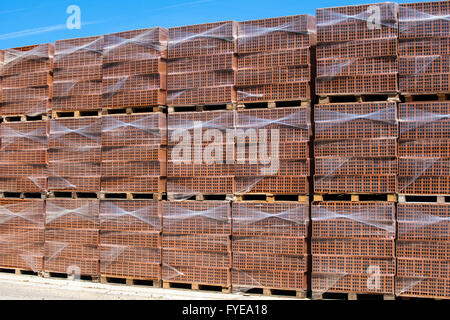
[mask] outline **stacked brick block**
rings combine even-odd
[[[161,231],[162,225],[160,209],[160,202],[145,200],[102,200],[100,204],[100,275],[105,276],[130,279],[153,280],[157,280],[161,279]]]
[[[322,96],[346,94],[355,94],[396,93],[398,89],[397,46],[398,32],[398,5],[394,3],[381,3],[370,5],[362,5],[320,9],[316,9],[317,25],[317,65],[316,94]]]
[[[102,90],[103,36],[95,36],[91,37],[65,40],[59,40],[55,42],[54,73],[54,83],[53,90],[52,111],[59,112],[70,112],[86,110],[99,110],[102,106]]]
[[[95,199],[63,199],[46,199],[45,232],[45,272],[62,273],[79,276],[83,275],[90,276],[99,276],[99,262],[100,256],[98,247],[99,243],[99,200]]]
[[[311,101],[311,85],[314,75],[313,68],[315,55],[313,49],[316,41],[316,23],[314,17],[307,15],[296,15],[298,16],[283,17],[240,22],[238,26],[238,70],[236,78],[236,83],[239,102],[247,102],[291,100]]]
[[[180,195],[182,199],[198,194],[233,194],[234,190],[235,160],[234,145],[226,143],[227,130],[234,128],[234,111],[212,111],[210,112],[180,112],[168,114],[168,171],[167,192]],[[212,130],[216,132],[219,140],[206,134]],[[209,153],[205,147],[209,145]]]
[[[400,125],[399,146],[399,171],[397,192],[403,194],[417,194],[446,195],[450,194],[450,171],[449,167],[450,157],[449,141],[450,137],[449,123],[450,107],[450,101],[431,101],[429,102],[417,102],[403,103],[399,104],[399,121]]]
[[[433,2],[400,4],[399,21],[399,58],[400,88],[401,92],[407,94],[446,93],[450,93],[450,25],[448,18],[450,11],[450,3],[446,1]]]
[[[309,203],[283,202],[237,202],[232,204],[233,239],[232,243],[233,261],[233,271],[232,276],[233,290],[244,291],[255,288],[289,290],[295,290],[302,295],[307,291],[308,251],[307,238],[309,234]]]
[[[3,122],[0,126],[1,145],[0,150],[0,191],[12,192],[41,193],[47,191],[47,161],[48,157],[47,152],[48,145],[49,125],[47,121],[22,121],[18,122]]]
[[[10,268],[26,270],[31,270],[35,272],[39,272],[43,270],[44,243],[44,217],[45,209],[44,200],[38,199],[1,199],[0,204],[0,268]]]
[[[172,28],[169,28],[168,65],[168,77],[167,81],[168,93],[167,102],[168,106],[198,105],[231,103],[236,101],[236,92],[234,87],[236,64],[236,49],[237,23],[233,21],[220,22]]]
[[[311,241],[312,263],[312,281],[311,288],[314,296],[330,292],[355,293],[374,293],[394,296],[394,278],[396,269],[395,258],[395,246],[394,242],[396,233],[395,212],[395,203],[379,202],[349,202],[323,202],[313,203],[311,216],[312,220],[312,237]]]
[[[315,165],[314,188],[316,193],[373,193],[396,193],[397,158],[397,139],[398,135],[397,116],[397,107],[395,102],[368,102],[366,103],[343,103],[315,105]]]
[[[183,202],[163,202],[163,232],[162,243],[163,251],[162,280],[167,282],[199,284],[203,285],[220,286],[228,289],[231,285],[231,207],[229,202],[207,201],[185,201]]]
[[[83,117],[81,118],[71,118],[51,119],[50,124],[49,149],[49,164],[48,191],[55,191],[100,192],[101,164],[101,118],[95,117]]]
[[[310,189],[309,184],[310,171],[309,144],[312,132],[311,125],[311,115],[309,107],[296,107],[292,108],[256,109],[239,110],[235,112],[235,131],[243,133],[244,138],[237,138],[235,174],[235,193],[239,194],[248,193],[292,194],[309,194]],[[241,143],[245,150],[241,152]]]
[[[102,117],[101,132],[102,160],[101,165],[101,188],[103,192],[128,192],[143,193],[148,192],[152,193],[165,192],[166,188],[166,144],[167,140],[166,117],[161,113],[139,113],[130,115],[111,115]]]
[[[43,44],[4,50],[3,65],[1,69],[1,85],[2,89],[0,113],[5,116],[23,115],[30,116],[38,116],[47,113],[50,108],[50,101],[52,97],[52,78],[54,47],[53,44]]]
[[[450,298],[449,250],[450,246],[449,221],[450,213],[450,204],[446,203],[400,203],[398,206],[398,240],[396,244],[397,269],[396,292],[399,296],[445,298]]]
[[[166,67],[168,32],[162,28],[145,29],[129,31],[110,34],[104,36],[103,51],[102,105],[106,108],[129,107],[142,107],[164,105],[166,104]]]

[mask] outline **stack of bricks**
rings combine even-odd
[[[441,195],[446,195],[450,194],[450,151],[449,147],[450,135],[449,125],[450,121],[449,117],[450,113],[450,101],[431,101],[429,102],[412,102],[399,104],[399,122],[400,126],[399,145],[399,173],[397,187],[397,192],[401,194],[420,195],[418,194]]]
[[[235,53],[236,49],[237,23],[232,21],[220,22],[172,28],[169,28],[168,65],[168,92],[167,105],[172,106],[181,106],[231,103],[236,101],[236,92],[234,86],[236,63]]]
[[[102,277],[124,278],[126,279],[159,281],[161,278],[161,228],[162,226],[160,208],[160,202],[150,200],[101,200],[100,205],[100,273]]]
[[[268,289],[293,290],[297,292],[297,296],[304,297],[308,288],[307,278],[308,266],[308,248],[307,239],[309,232],[309,203],[289,202],[237,202],[232,204],[232,223],[233,227],[232,234],[233,270],[232,275],[233,291],[246,291],[257,288]]]
[[[450,4],[447,0],[446,1],[434,2],[400,4],[399,21],[399,57],[400,89],[403,94],[423,94],[450,93],[450,27],[448,19],[450,12]]]
[[[44,200],[38,199],[2,199],[0,202],[0,218],[1,222],[0,227],[0,267],[23,270],[31,270],[35,272],[39,272],[43,271],[44,240],[44,213],[45,209]]]
[[[56,112],[77,112],[85,110],[100,110],[102,106],[102,86],[103,36],[63,40],[59,40],[55,42],[54,72],[54,78],[52,108],[53,114]]]
[[[320,96],[348,94],[394,93],[398,91],[397,49],[398,27],[398,5],[394,3],[380,3],[371,5],[363,5],[318,9],[316,10],[317,22],[317,65],[316,94]]]
[[[99,241],[99,200],[95,199],[59,199],[46,199],[45,250],[45,258],[44,271],[48,273],[64,273],[69,275],[98,277],[99,273],[99,262],[100,256],[98,247]]]
[[[47,165],[48,154],[47,156],[49,126],[48,121],[20,121],[18,122],[2,122],[0,128],[1,143],[0,154],[0,190],[9,192],[42,193],[47,191]]]
[[[298,100],[311,101],[311,87],[314,77],[313,67],[315,58],[313,49],[316,41],[316,22],[314,17],[307,15],[292,16],[240,22],[238,26],[238,69],[236,81],[239,102],[260,102],[289,100],[293,101]]]
[[[200,194],[233,194],[234,190],[235,161],[234,144],[226,144],[227,130],[234,128],[234,111],[211,111],[209,112],[177,112],[168,114],[168,172],[167,191],[169,196],[180,197],[184,199]],[[214,137],[206,135],[213,130],[222,137],[221,141],[217,140],[213,141]]]
[[[163,254],[162,264],[163,269],[162,278],[164,287],[170,287],[171,283],[184,283],[193,284],[192,288],[195,289],[194,285],[202,285],[219,286],[228,291],[231,286],[231,207],[229,202],[223,201],[197,201],[171,202],[165,201],[163,205],[163,236],[162,240]]]
[[[54,47],[52,44],[43,44],[4,50],[3,66],[1,72],[2,102],[0,112],[2,116],[26,116],[33,117],[42,115],[46,115],[50,108],[50,102],[52,95],[52,78]]]
[[[244,137],[237,139],[234,193],[239,194],[253,193],[270,194],[288,194],[307,195],[310,191],[309,185],[310,165],[309,142],[312,134],[310,107],[294,107],[292,108],[258,109],[236,110],[235,115],[235,128],[237,133],[242,132]],[[241,146],[246,150],[241,152]]]
[[[396,233],[395,214],[395,203],[381,202],[347,202],[326,202],[312,203],[312,237],[311,241],[312,263],[312,282],[311,287],[313,295],[322,295],[328,292],[335,292],[359,294],[364,293],[374,293],[394,296],[394,278],[396,269],[395,258],[395,237]]]
[[[100,192],[101,156],[101,118],[97,117],[82,117],[80,118],[71,118],[51,119],[50,124],[49,149],[49,165],[48,190],[53,191],[96,192]]]
[[[166,191],[166,145],[167,139],[166,118],[164,114],[158,113],[139,113],[128,115],[111,115],[102,117],[101,142],[102,149],[101,176],[101,190],[106,193],[117,192],[140,193],[161,193]]]
[[[103,98],[102,106],[106,108],[135,107],[144,107],[166,105],[166,67],[168,32],[162,28],[145,29],[129,31],[105,35],[103,47],[103,73],[102,88]]]
[[[396,244],[397,269],[396,290],[397,296],[443,298],[450,298],[449,250],[450,240],[449,226],[450,210],[450,203],[398,203],[398,240]]]
[[[365,193],[369,194],[396,193],[397,158],[397,139],[398,135],[397,116],[397,107],[395,102],[365,102],[363,103],[341,103],[316,105],[314,114],[315,120],[315,165],[314,188],[316,193],[355,193],[360,194]]]

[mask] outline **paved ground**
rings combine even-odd
[[[77,300],[81,299],[94,300],[135,300],[148,299],[152,300],[163,299],[188,299],[192,300],[205,299],[223,299],[232,300],[265,299],[272,298],[266,296],[262,297],[253,295],[235,294],[226,294],[202,291],[198,291],[175,289],[163,289],[139,286],[129,286],[123,285],[94,283],[87,281],[75,281],[63,279],[55,279],[41,278],[36,276],[20,275],[5,273],[0,273],[0,299],[27,300]]]

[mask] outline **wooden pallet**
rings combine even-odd
[[[50,191],[47,196],[47,198],[59,198],[80,199],[95,199],[99,198],[100,194],[101,193],[95,192],[74,192],[76,191],[66,192]]]
[[[40,273],[40,276],[44,278],[57,279],[78,280],[82,280],[94,282],[98,283],[100,281],[100,277],[97,275],[88,275],[82,274],[80,275],[55,272],[44,271]]]
[[[151,106],[139,107],[135,107],[129,106],[131,107],[111,108],[103,108],[101,112],[103,116],[104,115],[108,115],[125,114],[129,115],[133,114],[146,113],[156,113],[160,112],[161,113],[165,111],[167,107],[163,106]]]
[[[143,285],[156,288],[161,288],[161,280],[157,279],[151,279],[135,278],[123,277],[119,277],[115,275],[101,275],[100,278],[100,282],[103,284],[123,284],[131,286],[134,285]]]
[[[401,102],[400,94],[395,93],[391,93],[387,94],[357,94],[353,95],[345,94],[337,94],[321,96],[319,98],[319,104],[342,103],[351,103],[374,102]]]
[[[102,111],[99,109],[94,109],[92,110],[87,110],[67,111],[52,111],[51,116],[52,119],[65,118],[74,118],[95,117],[99,117],[102,115]]]
[[[450,93],[435,93],[413,94],[409,94],[407,93],[402,95],[404,96],[406,102],[410,102],[429,101],[450,101]]]
[[[264,287],[258,288],[260,287],[255,287],[243,293],[253,295],[253,294],[258,295],[270,296],[277,297],[277,296],[294,297],[304,299],[308,298],[307,297],[307,290],[281,289]]]
[[[112,199],[110,200],[119,199],[137,200],[139,199],[143,200],[147,199],[156,200],[162,200],[166,193],[162,192],[146,193],[123,192],[101,192],[100,195],[100,199],[106,200],[107,199]]]
[[[186,282],[181,282],[165,281],[164,279],[162,284],[164,289],[187,289],[191,290],[210,291],[226,293],[231,293],[232,291],[230,286],[217,285],[213,284],[190,283]]]
[[[238,102],[237,107],[237,109],[244,109],[263,108],[272,109],[276,108],[289,107],[311,107],[312,105],[312,100],[309,98],[303,98],[305,99],[291,100],[285,100],[254,102]]]
[[[206,201],[232,201],[235,197],[231,194],[209,194],[199,193],[194,195],[190,195],[175,193],[168,193],[166,198],[170,201],[185,200]]]
[[[398,202],[401,203],[419,202],[436,203],[450,203],[450,195],[415,195],[399,194],[398,197]]]
[[[47,198],[45,193],[33,192],[9,192],[3,191],[5,192],[0,192],[0,198],[3,199],[43,199]]]
[[[393,202],[397,202],[397,194],[314,194],[313,199],[314,202],[335,201],[344,201],[361,202],[374,201]]]
[[[231,110],[235,110],[236,108],[236,104],[234,103],[225,103],[221,104],[212,104],[190,105],[169,105],[167,109],[168,113],[185,112],[195,112],[210,111]]]
[[[309,203],[310,199],[309,195],[287,194],[277,194],[263,193],[265,194],[257,193],[249,193],[247,194],[239,194],[235,195],[235,200],[240,202],[247,201],[245,202],[254,201],[264,201],[268,202],[287,201],[291,201],[304,202]]]
[[[41,121],[45,121],[49,119],[49,116],[45,114],[41,114],[41,115],[34,116],[22,115],[6,115],[2,116],[2,121],[6,123],[15,122],[22,122]]]
[[[33,275],[38,276],[39,274],[39,272],[20,268],[6,267],[1,267],[0,269],[0,273],[13,273],[17,275]]]
[[[392,294],[373,294],[351,293],[342,293],[334,292],[316,293],[312,292],[312,300],[326,300],[330,299],[335,300],[395,300],[395,296]]]

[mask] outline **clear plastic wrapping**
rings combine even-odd
[[[45,272],[51,272],[72,274],[79,275],[99,276],[99,262],[100,256],[98,247],[100,223],[99,218],[99,201],[95,199],[55,199],[46,199],[45,234]]]
[[[312,69],[313,60],[311,58],[316,41],[316,23],[314,17],[307,15],[296,15],[298,16],[282,17],[240,22],[238,29],[238,69],[235,82],[238,94],[238,101],[248,102],[282,100],[309,100],[311,96],[310,85],[313,75]]]
[[[43,44],[3,50],[4,54],[2,60],[2,66],[0,70],[0,74],[2,78],[1,85],[2,94],[0,97],[2,101],[1,113],[4,115],[25,115],[34,116],[44,114],[49,110],[49,102],[52,97],[52,77],[54,48],[53,44]]]
[[[373,4],[320,9],[316,9],[317,23],[317,36],[318,40],[317,53],[317,63],[316,94],[323,96],[330,95],[349,94],[394,93],[398,91],[397,41],[398,35],[398,3],[377,3]]]
[[[450,238],[449,227],[450,205],[445,203],[400,203],[398,206],[398,239],[396,249],[397,265],[396,294],[403,296],[432,297],[450,297],[448,283],[450,278],[448,261],[449,263]]]
[[[315,121],[315,191],[321,193],[392,193],[396,192],[397,160],[397,139],[399,132],[396,103],[390,102],[366,102],[362,103],[340,103],[316,105],[314,115]]]
[[[308,193],[309,187],[307,178],[310,174],[310,167],[308,143],[311,133],[310,108],[297,107],[278,109],[257,109],[233,111],[217,111],[205,113],[192,112],[188,113],[176,113],[168,115],[168,192],[176,194],[185,199],[199,193],[208,194],[259,193],[304,194]],[[280,150],[285,152],[280,157]]]
[[[53,191],[69,191],[96,192],[100,191],[101,159],[101,119],[96,117],[88,118],[54,119],[50,120],[49,153],[49,165],[48,190]]]
[[[201,202],[197,201],[171,202],[163,201],[162,205],[163,223],[163,232],[162,279],[169,282],[196,283],[207,285],[216,285],[226,287],[231,287],[231,207],[229,202],[207,201]]]
[[[35,272],[39,272],[43,270],[44,243],[44,200],[4,199],[0,200],[0,266],[4,268],[10,268],[26,270],[31,270]]]
[[[442,92],[446,93],[450,91],[450,77],[448,68],[450,56],[450,53],[447,45],[450,40],[450,24],[449,20],[450,8],[448,1],[439,1],[435,2],[421,3],[400,4],[399,19],[399,47],[400,89],[403,93],[413,94],[436,93]]]
[[[35,121],[31,122],[5,122],[1,123],[0,173],[1,173],[0,184],[0,189],[13,192],[45,192],[47,189],[47,167],[48,127],[48,123],[43,121]]]
[[[256,288],[266,288],[287,290],[306,291],[306,276],[309,250],[306,241],[308,236],[309,216],[309,203],[283,202],[270,203],[266,202],[236,202],[232,204],[233,236],[232,246],[233,250],[233,269],[232,278],[234,291],[240,291],[244,292]]]
[[[138,279],[149,279],[156,280],[161,279],[161,237],[162,223],[160,209],[160,205],[157,201],[139,200],[102,200],[100,203],[100,273],[104,276]]]
[[[394,294],[394,279],[396,268],[394,242],[396,238],[396,219],[395,215],[396,209],[394,203],[380,202],[321,202],[313,203],[311,212],[312,222],[312,292],[318,294],[329,292],[379,293]]]

